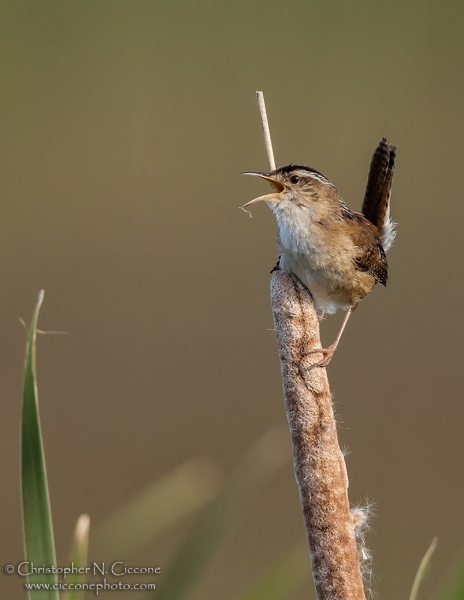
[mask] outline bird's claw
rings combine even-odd
[[[317,367],[325,367],[329,365],[337,347],[337,345],[333,344],[327,348],[323,348],[311,350],[308,354],[320,353],[325,357],[320,361],[313,364],[309,367],[309,371]]]
[[[280,254],[276,264],[272,269],[270,272],[271,275],[272,273],[280,270],[280,259],[281,257]]]

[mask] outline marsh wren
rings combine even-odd
[[[349,317],[363,298],[379,283],[385,286],[388,278],[388,268],[386,253],[390,248],[395,237],[394,224],[390,218],[390,196],[397,149],[383,137],[372,157],[365,196],[361,213],[351,211],[345,204],[336,188],[326,177],[316,170],[305,166],[291,165],[278,168],[269,173],[250,172],[244,174],[256,176],[270,182],[274,189],[272,193],[253,199],[241,208],[264,200],[274,213],[277,219],[279,260],[275,268],[294,275],[309,289],[317,309],[330,314],[342,308],[347,311],[340,330],[333,344],[326,348],[316,349],[313,353],[322,353],[324,358],[311,367],[324,367],[328,365],[337,347]]]

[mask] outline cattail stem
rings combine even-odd
[[[320,347],[319,325],[313,301],[306,287],[295,277],[279,271],[273,274],[271,285],[271,300],[283,381],[286,409],[293,449],[294,466],[306,528],[316,592],[318,600],[365,600],[363,585],[355,536],[355,517],[351,515],[347,493],[348,483],[344,458],[339,447],[330,391],[325,368],[309,369],[316,359],[308,352]]]
[[[321,347],[318,321],[315,307],[310,292],[296,277],[277,271],[271,279],[271,301],[282,374],[286,409],[293,449],[294,467],[306,528],[316,592],[318,600],[365,600],[363,584],[355,535],[355,526],[360,524],[359,516],[351,515],[347,493],[348,481],[344,459],[339,447],[330,391],[325,368],[310,368],[316,359],[309,351]],[[262,92],[256,92],[263,129],[266,150],[271,170],[275,170],[275,164],[267,116]]]

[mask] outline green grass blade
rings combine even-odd
[[[422,559],[415,577],[411,591],[410,595],[409,600],[416,600],[418,593],[420,585],[424,577],[426,570],[429,565],[431,558],[437,546],[438,539],[436,536],[432,541],[430,546]]]
[[[290,554],[279,564],[259,581],[246,593],[238,596],[236,600],[283,600],[287,598],[300,587],[305,581],[310,579],[311,571],[308,548],[306,540],[302,543],[298,544]]]
[[[196,459],[185,463],[149,486],[111,515],[98,529],[91,540],[92,556],[108,564],[116,560],[126,559],[129,555],[168,531],[189,515],[202,508],[217,495],[222,479],[219,469],[212,460]]]
[[[224,490],[210,506],[190,533],[176,556],[157,586],[157,591],[148,597],[157,600],[160,589],[163,600],[181,600],[192,591],[193,586],[214,557],[221,544],[242,515],[245,509],[280,467],[292,458],[287,443],[287,437],[281,430],[266,433],[252,448],[241,465]]]
[[[76,525],[70,559],[70,564],[77,569],[87,567],[88,548],[90,517],[86,514],[82,514],[79,518]],[[66,583],[70,584],[71,590],[63,594],[63,600],[83,600],[85,591],[73,588],[85,582],[86,575],[85,571],[82,573],[73,573],[66,578]]]
[[[24,373],[24,382],[21,433],[21,482],[24,538],[26,561],[41,566],[56,566],[56,561],[51,513],[44,455],[39,416],[36,377],[36,330],[38,315],[43,299],[43,291],[41,291],[33,316],[28,336]],[[30,600],[58,600],[58,590],[28,590],[28,596]],[[47,583],[53,586],[57,581],[57,574],[35,575],[28,577],[28,583]]]
[[[443,590],[437,597],[441,600],[464,600],[464,549],[458,557],[458,558],[454,563],[451,569],[452,574],[448,577]]]

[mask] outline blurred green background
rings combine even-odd
[[[0,357],[2,468],[2,565],[23,560],[19,488],[19,418],[25,334],[17,318],[29,320],[40,288],[46,291],[39,328],[70,332],[65,336],[38,337],[39,394],[59,564],[65,565],[74,523],[81,511],[90,513],[95,528],[116,507],[146,485],[193,456],[215,457],[229,474],[253,442],[269,428],[286,424],[269,300],[269,272],[276,260],[274,215],[263,205],[253,208],[253,220],[237,207],[267,190],[264,183],[237,175],[243,170],[267,170],[254,90],[264,90],[278,166],[292,162],[312,165],[332,180],[350,207],[360,209],[371,155],[383,134],[399,148],[393,192],[392,215],[399,222],[397,242],[389,255],[390,278],[387,290],[379,288],[356,310],[328,372],[338,414],[340,443],[352,452],[347,458],[352,503],[372,499],[377,510],[368,544],[374,555],[374,589],[383,597],[406,598],[418,563],[435,534],[440,542],[424,589],[435,590],[464,541],[462,501],[464,491],[462,330],[463,264],[462,254],[464,122],[464,3],[456,1],[318,1],[107,1],[29,2],[5,0],[0,4],[1,49]],[[297,491],[290,463],[259,499],[212,566],[208,583],[201,584],[191,598],[206,600],[231,599],[304,536]],[[174,541],[138,556],[138,563],[167,566]],[[14,600],[26,597],[18,577],[1,575],[2,596]],[[330,344],[343,316],[339,314],[322,322],[322,341]],[[307,598],[312,583],[297,598]]]

